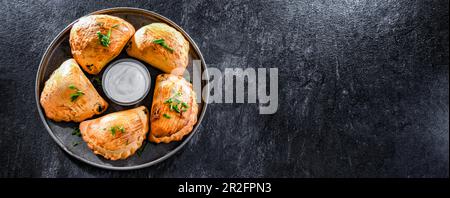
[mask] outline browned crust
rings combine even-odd
[[[40,99],[40,103],[44,110],[46,117],[58,122],[63,121],[68,122],[72,121],[76,122],[80,122],[89,118],[95,115],[103,113],[108,108],[108,104],[98,93],[90,81],[83,73],[74,59],[69,59],[62,63],[60,67],[56,69],[45,83]],[[70,97],[68,92],[73,92],[73,90],[69,90],[69,85],[76,85],[76,87],[83,88],[86,93],[74,102],[70,101]],[[98,106],[101,106],[101,111],[99,111]]]
[[[176,75],[182,75],[188,64],[189,59],[188,55],[190,46],[188,41],[184,37],[183,35],[174,28],[164,23],[152,23],[141,28],[136,32],[130,41],[127,50],[128,55],[144,61],[166,73],[170,73]],[[158,44],[153,43],[153,41],[158,39],[163,39],[168,46],[174,50],[172,52]]]
[[[106,64],[118,56],[126,45],[128,41],[136,31],[132,25],[121,18],[107,15],[90,15],[85,17],[80,18],[78,22],[74,24],[70,32],[70,38],[69,40],[73,57],[88,74],[98,74]],[[105,35],[111,29],[110,43],[108,47],[101,45],[97,33],[100,32]]]
[[[96,119],[90,120],[85,121],[80,124],[80,131],[82,135],[83,140],[87,143],[87,145],[94,153],[102,156],[107,159],[112,160],[116,160],[125,159],[132,155],[141,147],[144,140],[149,129],[149,125],[148,112],[145,106],[141,106],[136,108],[128,110],[112,113]],[[118,114],[131,114],[137,114],[141,122],[140,125],[143,127],[135,133],[138,133],[135,140],[127,144],[121,144],[122,139],[119,141],[119,145],[115,144],[117,148],[113,149],[107,149],[104,143],[104,140],[99,140],[95,138],[98,137],[92,134],[95,133],[102,133],[98,131],[99,130],[103,130],[101,128],[97,128],[93,129],[96,122],[100,122],[109,116],[114,116]],[[117,134],[118,138],[123,138],[126,135],[131,136],[136,134],[126,134],[131,132],[127,131],[124,136],[119,136],[122,134]],[[117,139],[113,139],[109,141],[117,141]],[[111,127],[109,126],[100,126],[103,127]],[[90,131],[88,130],[98,130],[97,131]]]
[[[196,95],[194,91],[192,89],[192,85],[183,79],[182,77],[176,76],[177,78],[182,80],[185,83],[189,84],[190,92],[191,90],[190,100],[192,100],[188,103],[191,104],[191,108],[189,116],[187,119],[188,121],[184,127],[173,133],[166,132],[164,132],[168,134],[165,136],[160,136],[158,137],[154,135],[154,129],[155,131],[154,127],[149,135],[149,140],[152,142],[159,143],[163,142],[164,143],[168,143],[174,141],[181,141],[184,136],[189,134],[192,130],[194,125],[197,123],[198,107],[197,103],[196,102]],[[157,82],[174,76],[170,74],[163,74],[158,76],[157,81]],[[158,115],[164,113],[162,112],[155,112],[155,108],[156,109],[154,105],[152,105],[152,114],[157,113]],[[154,101],[155,103],[155,99],[154,97]]]

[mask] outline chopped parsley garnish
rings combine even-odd
[[[112,135],[115,136],[116,132],[120,131],[121,133],[125,133],[125,130],[123,126],[113,126],[115,127],[111,127],[110,130]]]
[[[110,41],[111,43],[110,39],[112,30],[112,28],[114,28],[118,27],[119,24],[115,24],[117,25],[113,25],[108,31],[106,35],[101,33],[99,30],[97,33],[101,46],[102,45],[105,47],[109,47]]]
[[[172,103],[172,98],[170,98],[163,103]]]
[[[180,113],[180,108],[179,110],[178,105],[174,106],[172,106],[172,109],[176,111],[178,113]]]
[[[70,97],[71,97],[71,101],[73,102],[77,99],[78,99],[79,96],[84,95],[84,93],[82,91],[78,90],[76,92],[71,94]]]
[[[169,110],[172,110],[178,113],[185,112],[186,112],[189,107],[189,105],[185,102],[181,101],[178,99],[182,94],[181,92],[177,92],[174,96],[168,99],[163,103],[169,105]]]
[[[172,116],[168,116],[170,115],[164,113],[163,116],[168,119],[172,118],[170,117]]]
[[[70,94],[71,101],[73,102],[77,99],[78,99],[79,96],[84,95],[84,93],[78,89],[78,88],[73,85],[69,85],[69,89],[73,90],[77,90],[75,91],[77,92]]]
[[[102,45],[106,47],[108,47],[110,43],[111,28],[106,35],[102,34],[99,30],[97,33],[101,46]]]
[[[189,108],[189,105],[187,103],[183,102],[181,103],[183,107],[188,108]]]
[[[173,53],[174,50],[166,44],[164,39],[160,38],[162,39],[159,39],[152,41],[154,43],[160,45],[172,53]]]

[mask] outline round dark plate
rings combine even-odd
[[[199,126],[206,111],[207,103],[207,98],[199,104],[199,110],[198,121],[194,127],[192,132],[181,141],[167,144],[163,143],[158,144],[150,143],[146,139],[139,155],[135,154],[124,160],[111,161],[94,154],[83,141],[81,137],[76,136],[72,134],[73,129],[78,127],[79,123],[69,122],[55,122],[45,117],[44,113],[39,101],[42,90],[46,81],[55,69],[56,69],[66,60],[72,57],[69,42],[70,29],[76,21],[74,21],[60,32],[47,49],[41,60],[37,73],[35,91],[37,107],[42,121],[45,127],[51,136],[60,147],[70,155],[82,161],[97,167],[115,170],[129,170],[147,167],[158,163],[170,157],[183,147],[195,134]],[[96,11],[90,14],[106,14],[119,17],[129,22],[135,27],[136,31],[143,26],[155,22],[163,22],[173,27],[182,33],[190,43],[189,60],[189,64],[187,68],[190,74],[184,76],[187,80],[192,79],[192,60],[201,60],[201,72],[208,77],[206,64],[200,51],[195,43],[187,33],[180,27],[168,19],[156,13],[142,9],[123,7],[119,7]],[[154,88],[156,76],[163,72],[142,61],[139,61],[146,65],[151,75],[151,88],[149,93],[143,101],[133,106],[121,106],[114,103],[106,97],[100,85],[93,84],[99,93],[110,105],[104,114],[93,117],[96,118],[114,112],[144,105],[150,110],[152,102]],[[101,79],[103,72],[108,65],[97,75],[84,74],[93,82],[96,76]],[[124,48],[119,56],[110,62],[111,63],[119,59],[126,58],[131,58],[126,53]],[[205,80],[201,80],[201,87],[208,86]],[[198,97],[201,97],[200,93],[196,93]],[[74,143],[80,143],[75,146]]]

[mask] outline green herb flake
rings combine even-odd
[[[159,39],[152,41],[154,43],[160,45],[169,51],[171,52],[169,53],[173,53],[174,50],[168,46],[165,42],[165,40],[161,38],[162,39]]]
[[[136,151],[137,155],[140,157],[144,151],[146,147],[147,143],[147,141],[144,141],[143,145]]]
[[[173,96],[165,101],[164,104],[169,104],[169,110],[177,112],[177,113],[186,112],[189,107],[189,105],[185,102],[184,102],[179,99],[182,94],[182,92],[176,92]]]
[[[101,33],[100,31],[97,32],[98,38],[100,42],[101,45],[105,47],[109,47],[110,41],[111,43],[110,36],[111,38],[112,29],[117,27],[120,25],[118,24],[114,25],[108,30],[108,31],[106,35]]]
[[[101,86],[102,84],[102,80],[97,76],[96,76],[92,78],[93,83],[97,86]]]
[[[111,133],[114,137],[116,134],[116,132],[120,131],[121,133],[125,133],[125,128],[122,126],[114,126],[110,128]]]
[[[81,133],[79,128],[78,127],[74,128],[74,130],[72,131],[72,135],[75,135],[81,137]]]
[[[82,142],[73,142],[72,146],[75,147],[81,143]]]
[[[114,127],[113,126],[110,130],[112,135],[115,136],[116,132],[116,128]]]
[[[174,107],[173,105],[173,110],[174,110],[178,113],[180,113],[180,110],[176,104]]]
[[[170,103],[168,104],[172,103],[172,98],[167,99],[164,103]]]
[[[71,101],[73,102],[79,98],[79,96],[84,95],[84,93],[82,91],[78,90],[74,93],[70,94]]]
[[[188,108],[189,108],[189,105],[185,102],[183,102],[181,103],[183,107]]]
[[[118,127],[118,129],[123,133],[125,133],[125,130],[123,126]]]
[[[110,37],[111,31],[110,29],[106,35],[103,34],[99,31],[97,32],[98,38],[100,42],[101,45],[105,47],[109,47],[110,41]]]
[[[168,119],[172,118],[170,117],[172,116],[168,116],[170,115],[164,113],[163,116]]]
[[[69,85],[69,87],[68,85],[69,89],[73,90],[77,90],[75,91],[77,92],[70,94],[71,101],[74,102],[77,98],[78,100],[79,96],[84,95],[84,93],[78,89],[78,88],[73,85]]]

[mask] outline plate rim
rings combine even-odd
[[[40,105],[39,89],[40,85],[39,78],[40,80],[43,65],[50,51],[59,39],[70,30],[74,23],[75,23],[82,17],[95,14],[106,14],[110,12],[121,12],[125,11],[136,12],[141,12],[152,16],[170,25],[175,28],[183,34],[197,53],[203,65],[202,75],[205,75],[206,79],[209,79],[209,73],[203,55],[194,40],[178,25],[169,19],[155,12],[140,8],[130,7],[112,7],[91,12],[78,18],[65,27],[62,31],[59,32],[49,45],[42,56],[36,73],[35,84],[35,100],[40,118],[50,136],[59,146],[64,151],[71,156],[79,160],[95,167],[111,170],[134,170],[149,167],[155,165],[164,161],[172,156],[184,147],[196,133],[202,121],[207,109],[209,99],[209,95],[203,96],[200,94],[201,99],[203,102],[203,107],[197,122],[191,133],[185,138],[182,143],[172,150],[161,157],[143,164],[130,166],[118,167],[103,165],[92,162],[68,150],[66,146],[54,135],[47,122],[47,120]],[[209,83],[205,83],[205,88],[209,91]]]

